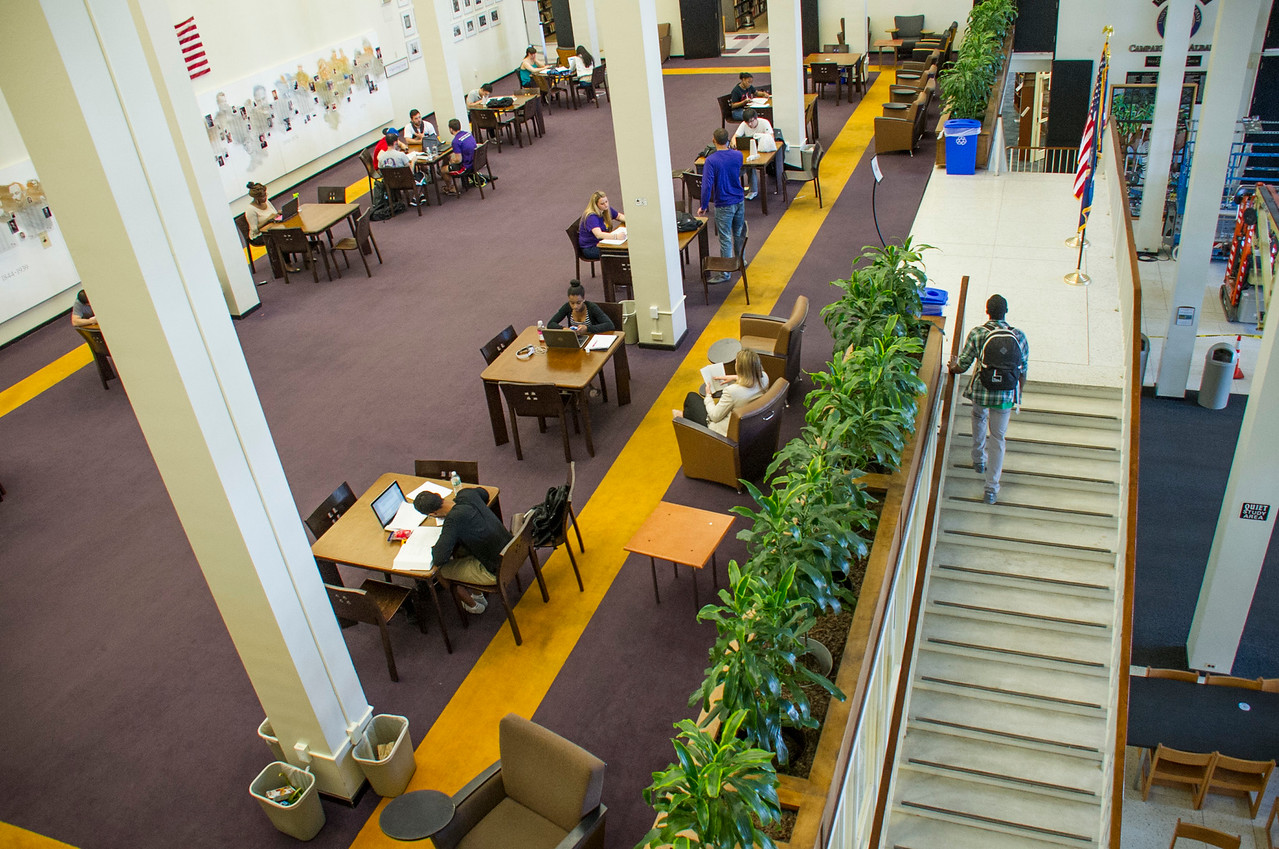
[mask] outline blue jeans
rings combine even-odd
[[[744,107],[740,108],[732,109],[730,114],[733,121],[734,120],[739,121],[743,120]]]
[[[732,205],[716,205],[714,211],[716,226],[720,243],[720,256],[725,257],[732,257],[736,255],[735,245],[743,240],[746,236],[746,226],[744,204],[740,202]]]

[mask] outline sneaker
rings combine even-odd
[[[984,503],[988,505],[993,505],[997,503],[997,493],[989,491],[984,492]]]
[[[986,466],[985,463],[973,463],[973,469],[976,473],[980,474],[984,474],[986,470]]]
[[[750,192],[745,195],[745,200],[749,201],[757,198],[759,192]]]
[[[718,275],[708,278],[707,282],[710,284],[719,284],[727,282],[731,279],[731,275],[727,274],[721,274],[723,275]]]
[[[462,607],[467,613],[477,615],[482,614],[485,610],[487,606],[476,603],[467,604],[466,602],[462,602]]]
[[[479,606],[480,606],[482,610],[487,610],[487,598],[483,593],[472,591],[471,595],[474,603]]]

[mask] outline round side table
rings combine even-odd
[[[741,340],[734,338],[726,338],[713,343],[708,350],[708,360],[713,363],[727,363],[733,360],[742,349]]]
[[[450,823],[456,810],[451,797],[437,790],[420,790],[403,794],[390,802],[380,815],[379,826],[385,835],[400,841],[415,841],[431,837]]]

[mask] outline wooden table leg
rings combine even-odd
[[[589,389],[585,389],[576,393],[577,397],[577,404],[581,413],[587,449],[590,456],[595,456],[595,452],[593,444],[590,415],[589,402]]]
[[[695,612],[700,610],[700,604],[698,590],[697,574],[699,570],[691,566],[690,567],[693,588],[694,604]]]
[[[490,421],[496,446],[506,444],[509,440],[508,432],[503,413],[500,390],[496,382],[483,381],[487,404],[490,416]]]
[[[424,583],[429,593],[434,607],[436,611],[447,652],[451,654],[452,650],[450,638],[448,634],[447,627],[441,604],[435,588],[434,578],[427,578],[419,581],[419,587]],[[417,611],[421,628],[424,634],[426,630],[424,610]]]
[[[754,166],[758,173],[761,190],[760,194],[762,213],[768,215],[768,208],[766,184],[767,175],[763,166]]]
[[[623,341],[618,346],[613,356],[618,407],[628,405],[631,401],[631,394],[629,364],[625,342]],[[499,419],[501,414],[499,409]]]
[[[719,586],[718,582],[717,561],[715,552],[712,552],[711,559],[711,568],[713,580],[713,585],[717,590]]]
[[[650,565],[656,602],[660,605],[660,596],[656,574],[655,559],[650,556]]]

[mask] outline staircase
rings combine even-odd
[[[983,504],[983,479],[970,468],[971,405],[959,398],[951,428],[934,550],[930,562],[905,717],[894,767],[893,804],[882,846],[897,849],[1024,849],[1042,846],[1097,847],[1108,828],[1106,765],[1113,758],[1107,743],[1112,717],[1111,657],[1120,580],[1118,531],[1123,403],[1120,390],[1031,383],[1009,427],[998,505]]]

